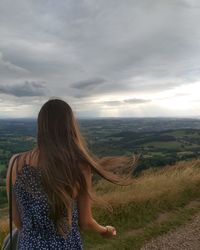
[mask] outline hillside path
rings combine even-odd
[[[180,227],[174,231],[171,231],[166,234],[165,234],[154,239],[153,239],[141,248],[140,250],[200,250],[200,213],[199,213],[188,223]]]

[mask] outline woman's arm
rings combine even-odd
[[[101,225],[96,222],[92,215],[91,205],[91,201],[88,195],[89,194],[80,194],[78,197],[78,203],[79,219],[79,223],[80,227],[84,230],[91,230],[96,232],[102,234],[106,233],[107,229],[106,227]],[[91,193],[92,185],[92,176],[91,169],[92,168],[88,167],[83,170],[83,171],[86,181],[89,193],[90,191]]]

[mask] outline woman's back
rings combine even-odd
[[[22,225],[22,229],[20,230],[19,241],[19,250],[32,249],[73,249],[83,249],[83,245],[78,225],[78,218],[77,201],[75,198],[72,205],[73,206],[72,215],[72,228],[68,235],[66,239],[60,235],[52,220],[50,219],[48,215],[51,209],[49,204],[47,195],[44,191],[41,180],[41,172],[40,168],[28,163],[24,161],[24,162],[18,170],[16,174],[16,179],[13,185],[13,191],[15,195],[16,199],[17,207],[19,212]],[[62,226],[64,232],[68,232],[67,223]],[[66,218],[66,213],[63,211],[63,218]],[[67,218],[64,220],[67,221]]]
[[[81,134],[78,124],[71,108],[65,101],[58,99],[49,99],[41,108],[38,115],[37,124],[37,143],[36,150],[30,151],[26,153],[15,155],[9,160],[6,182],[7,193],[9,198],[9,192],[10,170],[12,165],[14,168],[12,174],[13,194],[13,219],[16,226],[20,230],[19,239],[19,250],[40,249],[66,249],[77,250],[83,249],[82,239],[79,231],[79,227],[84,230],[91,230],[98,233],[104,237],[111,237],[117,234],[114,227],[110,226],[102,226],[93,218],[91,202],[92,198],[92,171],[98,174],[102,177],[113,183],[120,183],[122,179],[110,171],[106,170],[105,166],[110,167],[117,166],[121,168],[126,165],[130,161],[129,157],[122,157],[107,159],[101,161],[92,154],[87,146],[86,142]],[[131,174],[132,170],[128,164],[129,171],[128,176]],[[36,153],[35,158],[32,157]],[[17,157],[17,161],[13,160]],[[61,220],[64,223],[60,224]],[[70,231],[70,225],[72,226]]]

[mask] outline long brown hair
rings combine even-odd
[[[107,180],[113,183],[121,185],[127,185],[131,183],[131,176],[133,171],[133,167],[136,162],[133,156],[106,157],[101,159],[96,156],[91,152],[89,150],[86,142],[81,134],[78,124],[71,108],[66,102],[58,98],[51,98],[45,103],[44,103],[39,112],[37,122],[37,139],[39,156],[38,157],[38,165],[44,170],[43,173],[45,173],[42,177],[43,184],[48,196],[48,198],[52,208],[51,217],[57,225],[59,232],[63,233],[59,223],[63,209],[67,210],[68,225],[71,227],[72,205],[74,187],[81,187],[78,193],[87,193],[92,200],[92,195],[88,192],[85,178],[82,170],[85,167],[91,167],[91,170]],[[124,167],[124,172],[126,172],[126,176],[124,177],[117,175],[117,169],[123,165]]]

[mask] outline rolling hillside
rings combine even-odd
[[[200,206],[200,160],[195,160],[191,161],[182,161],[173,166],[168,166],[164,168],[155,170],[151,169],[144,171],[139,177],[134,178],[131,185],[124,187],[111,184],[104,180],[100,180],[93,188],[94,194],[99,197],[99,202],[93,203],[93,210],[94,218],[100,223],[104,225],[112,225],[116,227],[117,231],[116,237],[112,239],[104,239],[92,232],[81,232],[85,243],[85,249],[91,250],[98,249],[121,249],[125,250],[134,249],[139,249],[147,242],[151,239],[175,229],[182,225],[186,224],[199,212]],[[1,216],[0,221],[0,244],[8,231],[8,219],[6,215],[7,209],[5,208],[0,211]],[[114,210],[106,209],[105,204]]]

